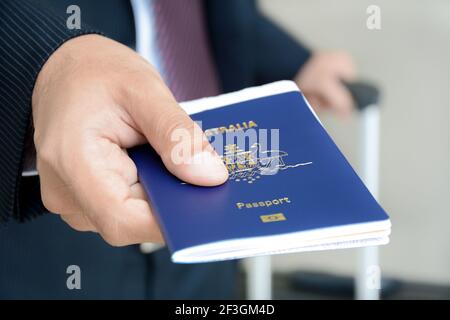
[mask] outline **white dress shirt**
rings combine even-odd
[[[164,70],[163,70],[159,52],[157,48],[157,42],[155,38],[154,13],[152,4],[153,0],[131,0],[131,4],[133,11],[136,34],[136,51],[156,68],[162,75],[164,78]]]

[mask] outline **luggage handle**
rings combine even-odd
[[[363,81],[353,82],[351,83],[343,81],[343,83],[350,92],[355,103],[355,106],[360,112],[370,106],[379,106],[380,95],[380,91],[374,84],[367,82]]]

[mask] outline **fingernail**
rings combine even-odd
[[[223,183],[227,180],[228,176],[228,172],[221,158],[214,152],[202,151],[192,156],[191,161],[189,161],[189,174],[198,184],[207,185],[217,185]]]

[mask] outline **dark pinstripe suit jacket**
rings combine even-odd
[[[46,213],[40,200],[38,178],[21,178],[25,145],[32,133],[30,129],[31,99],[35,80],[42,66],[53,52],[67,40],[86,33],[101,32],[130,46],[134,43],[131,10],[127,0],[43,0],[39,1],[17,0],[1,0],[0,5],[0,297],[22,297],[26,298],[45,297],[55,298],[86,297],[131,297],[135,298],[154,297],[182,298],[195,297],[224,297],[230,294],[230,280],[233,275],[232,264],[218,264],[180,267],[170,264],[165,251],[147,256],[142,256],[135,247],[113,249],[104,244],[96,235],[80,234],[73,231],[49,214],[29,221],[33,217]],[[212,47],[224,91],[230,91],[248,86],[292,77],[309,56],[309,52],[257,12],[255,0],[211,0],[204,1]],[[81,264],[87,289],[72,293],[65,286],[65,267],[70,264]],[[68,30],[66,26],[66,7],[71,4],[78,4],[82,9],[82,20],[92,26],[77,30]],[[217,273],[222,274],[222,281],[218,280]],[[46,10],[53,6],[53,12]]]

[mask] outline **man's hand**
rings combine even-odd
[[[179,106],[155,69],[137,54],[119,43],[97,35],[86,35],[68,41],[51,56],[38,76],[32,99],[33,118],[35,131],[34,139],[37,152],[37,168],[40,176],[42,199],[47,209],[61,215],[62,219],[76,230],[98,232],[109,244],[117,246],[146,242],[164,242],[138,179],[136,167],[126,153],[126,149],[148,141],[159,154],[168,170],[181,179],[190,183],[208,186],[224,183],[228,176],[227,170],[198,127]],[[192,141],[200,141],[201,147],[182,163],[173,160],[172,149],[176,143],[171,136],[175,129],[182,129],[192,135]],[[199,158],[203,161],[190,161]],[[194,146],[188,145],[188,151]]]
[[[353,102],[350,94],[342,83],[343,80],[350,82],[355,79],[355,67],[351,58],[349,55],[341,52],[320,52],[313,55],[307,63],[301,69],[295,79],[297,83],[314,109],[320,111],[326,109],[334,111],[341,116],[345,117],[349,115],[352,109]]]

